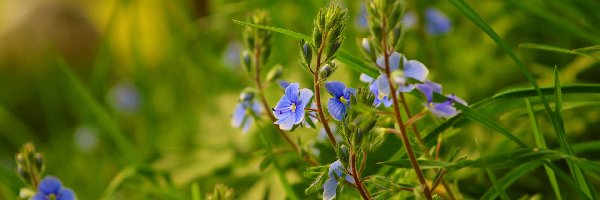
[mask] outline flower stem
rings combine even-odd
[[[315,98],[316,103],[317,107],[317,112],[319,116],[319,118],[327,134],[329,140],[334,148],[338,147],[337,146],[337,143],[327,122],[327,120],[323,112],[321,100],[320,95],[320,76],[319,71],[322,64],[321,61],[322,54],[325,46],[325,42],[323,42],[320,46],[318,50],[315,71],[313,74]],[[323,41],[327,41],[326,38],[327,38],[327,34],[325,34]]]
[[[261,66],[260,62],[261,54],[261,46],[257,44],[255,49],[254,56],[254,61],[255,69],[256,73],[255,78],[256,85],[259,91],[259,95],[261,103],[264,110],[269,114],[267,114],[271,120],[271,121],[276,122],[277,120],[273,114],[270,110],[271,110],[264,94],[264,87],[261,81],[260,74],[260,70]],[[273,124],[277,133],[293,148],[296,153],[312,166],[317,166],[320,164],[309,155],[303,156],[300,148],[285,132],[277,127],[277,125]]]
[[[391,71],[389,63],[389,51],[387,45],[386,17],[382,19],[382,46],[385,64],[385,72],[387,76],[390,89],[393,102],[393,107],[396,119],[400,129],[400,135],[405,148],[410,160],[411,164],[417,175],[420,183],[422,185],[425,196],[428,200],[432,200],[432,195],[430,191],[425,178],[423,174],[417,161],[406,132],[406,128],[403,122],[399,108],[398,102],[398,98],[395,91],[396,91],[390,79],[391,75]]]
[[[350,166],[351,164],[352,175],[357,188],[361,195],[363,199],[368,200],[372,199],[369,197],[368,192],[364,187],[360,179],[360,176],[357,169],[356,168],[356,156],[355,152],[352,152]],[[365,159],[367,158],[362,158]]]

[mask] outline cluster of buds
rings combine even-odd
[[[250,26],[246,26],[243,32],[244,44],[244,49],[242,53],[242,61],[245,68],[249,71],[253,68],[254,63],[262,65],[266,63],[270,54],[271,50],[271,45],[270,41],[272,36],[272,32],[264,29],[258,29]],[[257,10],[251,14],[250,19],[250,23],[261,25],[268,25],[270,20],[268,12],[261,10]]]
[[[370,47],[368,54],[375,54],[373,46],[378,47],[377,49],[382,49],[384,38],[385,36],[387,42],[386,46],[388,51],[398,49],[403,34],[402,19],[405,6],[402,0],[370,0],[367,5],[369,27],[372,37],[370,42],[368,39],[363,41],[363,47]]]
[[[17,168],[19,176],[27,183],[31,184],[32,186],[37,187],[44,170],[44,162],[42,154],[35,151],[34,145],[30,143],[26,143],[22,148],[16,155]]]
[[[346,21],[348,17],[348,11],[334,4],[330,4],[328,8],[321,8],[314,22],[313,35],[312,37],[313,41],[313,51],[319,54],[325,53],[325,58],[324,63],[328,62],[333,59],[334,55],[340,47],[344,38],[344,34],[343,33],[346,27]],[[303,49],[308,49],[308,47],[303,46]],[[311,64],[308,61],[307,64]]]
[[[375,144],[376,142],[370,140],[375,138],[370,136],[374,133],[374,128],[379,118],[376,114],[367,112],[361,112],[361,108],[370,107],[374,99],[373,94],[366,88],[358,88],[356,92],[355,98],[350,98],[350,106],[356,109],[350,109],[344,119],[342,125],[342,132],[346,140],[353,149],[354,152],[358,152],[366,149],[364,144]]]

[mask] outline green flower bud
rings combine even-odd
[[[272,82],[280,78],[283,73],[283,66],[278,64],[279,65],[275,65],[268,73],[266,78],[266,82]]]
[[[35,153],[35,164],[38,171],[41,171],[43,166],[43,157],[41,153]]]

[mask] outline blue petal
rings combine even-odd
[[[458,114],[458,111],[452,106],[452,102],[450,101],[446,101],[442,103],[431,103],[430,110],[435,116],[442,118],[450,118]]]
[[[288,115],[286,113],[292,112],[290,106],[291,108],[292,103],[286,96],[282,96],[280,100],[277,104],[273,110],[273,113],[277,119],[281,119]]]
[[[296,110],[296,112],[293,112],[295,117],[294,120],[294,124],[298,124],[301,123],[304,118],[305,111],[304,108],[306,107],[302,106],[298,106]]]
[[[363,73],[362,72],[359,78],[361,82],[367,83],[371,83],[373,80],[373,78]]]
[[[244,134],[248,132],[250,128],[253,123],[254,118],[250,117],[247,117],[245,121],[244,122],[242,132]]]
[[[386,75],[384,73],[377,78],[375,82],[376,82],[378,92],[385,95],[385,96],[389,95],[390,91],[390,89],[388,79]],[[377,94],[378,96],[380,95],[378,94]]]
[[[285,95],[289,100],[291,102],[298,102],[298,101],[299,83],[292,83],[286,87],[285,91]]]
[[[306,89],[301,89],[299,93],[299,99],[303,108],[309,103],[311,98],[312,98],[313,94],[314,93],[310,90],[305,88]]]
[[[447,33],[451,28],[451,23],[449,19],[442,12],[437,9],[433,8],[428,8],[425,13],[426,21],[427,21],[426,26],[426,30],[429,34],[436,35]]]
[[[429,71],[426,66],[422,63],[418,61],[414,60],[410,60],[404,64],[404,73],[406,77],[412,78],[420,81],[424,81],[428,75]]]
[[[415,86],[414,84],[399,84],[398,89],[399,92],[412,92],[410,91],[414,90]]]
[[[379,56],[378,55],[376,62],[378,67],[380,67],[380,68],[385,70],[385,62],[383,56],[383,55]]]
[[[73,200],[75,199],[75,195],[73,191],[71,189],[67,188],[61,188],[57,196],[57,200]]]
[[[343,83],[336,81],[332,81],[330,82],[326,82],[325,85],[326,90],[333,96],[335,97],[333,98],[340,99],[338,98],[344,95],[344,91],[346,87]]]
[[[55,177],[51,176],[48,176],[44,178],[39,185],[38,188],[39,191],[45,194],[57,194],[62,186],[62,185],[59,179]]]
[[[401,54],[397,52],[393,52],[389,57],[389,63],[391,72],[392,71],[398,70],[400,65],[400,60],[402,59],[402,55]]]
[[[257,115],[259,115],[263,113],[263,108],[259,102],[258,101],[254,101],[252,104],[251,108],[253,112]]]
[[[281,88],[285,90],[290,84],[289,82],[281,80],[279,80],[278,83]]]
[[[330,200],[334,199],[336,195],[336,191],[338,183],[337,179],[333,178],[330,177],[324,184],[323,187],[324,191],[323,192],[323,200]]]
[[[343,172],[343,166],[340,160],[339,159],[334,162],[330,164],[329,170],[328,172],[329,178],[338,178],[342,176]],[[335,172],[335,176],[334,174]]]
[[[345,178],[347,182],[354,185],[355,183],[354,178],[350,175],[346,175]]]
[[[447,95],[448,98],[453,101],[464,105],[466,106],[468,105],[466,101],[465,101],[453,94],[449,95]]]
[[[386,97],[384,97],[383,100],[382,100],[385,107],[389,107],[393,104],[393,100],[388,96]]]
[[[422,92],[425,96],[428,102],[432,102],[434,93],[441,93],[442,88],[441,85],[430,81],[426,81],[422,84],[417,84],[416,86],[418,90]]]
[[[46,197],[46,195],[42,193],[39,192],[35,194],[30,200],[47,200]]]
[[[231,125],[234,127],[240,127],[241,123],[243,122],[246,112],[246,110],[242,104],[243,103],[239,103],[236,107],[232,116],[232,118]]]
[[[412,28],[416,25],[417,21],[417,19],[415,14],[413,11],[409,11],[403,16],[402,21],[402,27],[407,30]]]
[[[341,121],[343,118],[346,112],[346,107],[339,99],[335,98],[330,98],[328,102],[328,110],[331,116],[335,119],[339,121]]]
[[[281,116],[283,117],[274,123],[277,124],[279,124],[280,129],[285,130],[291,130],[292,126],[293,128],[294,122],[296,117],[294,113],[290,112],[288,112]]]

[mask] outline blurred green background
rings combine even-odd
[[[260,131],[255,125],[248,135],[230,126],[230,117],[241,90],[253,84],[239,63],[242,26],[233,23],[231,19],[245,20],[249,12],[259,8],[270,12],[273,25],[310,35],[313,18],[320,7],[328,5],[330,1],[314,0],[185,0],[163,1],[159,0],[87,1],[65,0],[0,0],[0,199],[15,199],[24,183],[17,178],[14,157],[22,143],[32,141],[45,156],[47,174],[55,175],[76,192],[79,199],[189,199],[191,183],[197,183],[202,194],[210,192],[215,184],[222,183],[234,188],[236,199],[283,199],[285,194],[274,170],[259,168],[261,144],[256,134],[267,134],[283,150],[290,150],[271,130]],[[557,65],[563,83],[600,83],[600,64],[593,58],[528,49],[517,48],[519,43],[542,43],[572,49],[600,44],[600,3],[596,1],[531,0],[527,1],[470,1],[472,5],[517,53],[536,77],[541,86],[552,86],[553,67]],[[455,93],[467,101],[474,103],[508,88],[529,86],[524,77],[506,54],[471,22],[445,1],[408,1],[408,11],[433,6],[444,12],[452,20],[452,30],[445,35],[431,36],[408,29],[404,38],[403,53],[426,64],[431,70],[431,79],[443,84],[446,91]],[[461,126],[460,134],[451,138],[445,148],[459,147],[465,155],[492,154],[512,145],[497,139],[501,137],[478,125],[469,123]],[[267,68],[280,63],[285,69],[283,79],[301,83],[301,87],[312,87],[311,78],[298,63],[297,41],[276,33],[273,38],[273,51]],[[571,107],[564,113],[571,142],[600,139],[600,110],[598,103]],[[359,22],[362,1],[337,1],[349,10],[350,18],[346,40],[342,47],[357,57],[365,57],[358,49],[358,42],[369,33]],[[453,174],[466,197],[478,197],[490,184],[478,169]],[[508,190],[517,194],[552,194],[541,169],[526,179],[520,180]],[[516,111],[491,116],[532,144],[526,113]],[[309,182],[301,174],[305,166],[295,154],[287,153],[281,158],[288,177],[300,195]],[[373,173],[380,167],[375,162],[386,161],[401,144],[396,137],[390,138],[370,159],[366,174]],[[356,72],[342,66],[331,79],[340,80],[354,87],[361,86]],[[302,128],[292,134],[304,144],[315,143],[315,130]],[[321,163],[329,163],[335,160],[329,144],[319,143]],[[274,105],[281,94],[277,85],[271,85],[266,92],[270,103]],[[565,95],[566,100],[591,99],[600,101],[599,95],[581,98]],[[549,134],[549,147],[559,147],[553,134]],[[590,152],[584,157],[599,160],[598,152]],[[414,112],[421,109],[420,103],[413,101]],[[551,131],[548,120],[541,119],[543,124]],[[485,150],[480,152],[475,140]],[[600,180],[592,179],[597,187]],[[419,127],[429,127],[426,122]]]

